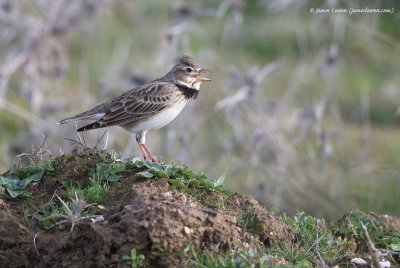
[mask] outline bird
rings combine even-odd
[[[78,128],[77,132],[113,126],[120,126],[134,134],[145,161],[149,158],[154,162],[158,162],[156,158],[146,145],[146,135],[149,131],[158,129],[168,124],[177,117],[189,101],[197,98],[200,90],[201,83],[211,81],[211,79],[200,75],[207,73],[211,73],[211,71],[200,67],[191,56],[183,55],[177,59],[175,64],[169,72],[162,77],[140,86],[136,87],[125,92],[121,95],[97,105],[90,109],[77,115],[60,120],[57,124],[59,125],[80,120],[96,120],[91,123]]]

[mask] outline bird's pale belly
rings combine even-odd
[[[166,109],[159,113],[152,116],[146,120],[141,121],[134,125],[129,127],[124,127],[131,132],[136,133],[144,131],[153,130],[158,129],[166,125],[176,118],[176,117],[182,110],[186,104],[186,101],[185,101]]]

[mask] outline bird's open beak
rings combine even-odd
[[[206,73],[211,73],[211,71],[207,69],[204,68],[200,70],[196,76],[196,81],[199,82],[204,82],[211,81],[211,79],[204,77],[200,76],[201,74]]]

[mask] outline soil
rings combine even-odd
[[[172,189],[166,179],[144,179],[131,172],[122,172],[120,181],[112,184],[110,194],[98,206],[94,206],[96,214],[104,216],[104,221],[95,222],[89,219],[79,221],[71,232],[70,225],[61,224],[48,230],[38,225],[33,217],[39,208],[55,200],[55,193],[65,199],[65,190],[61,184],[67,180],[73,180],[79,183],[88,183],[88,170],[95,167],[101,160],[98,152],[78,148],[67,157],[59,157],[60,164],[53,175],[47,176],[38,183],[32,183],[29,189],[31,196],[26,200],[14,200],[4,196],[0,197],[0,267],[128,267],[122,260],[122,256],[129,255],[132,247],[145,256],[144,267],[181,267],[187,264],[181,253],[184,248],[190,245],[200,250],[221,251],[238,248],[253,248],[261,250],[268,248],[277,243],[290,245],[296,237],[290,226],[274,215],[252,198],[239,194],[227,195],[214,191],[209,191],[199,199]],[[252,230],[238,227],[238,219],[249,213],[256,222]]]

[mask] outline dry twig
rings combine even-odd
[[[366,240],[367,245],[369,250],[371,254],[372,263],[371,264],[373,268],[380,268],[380,264],[379,260],[380,252],[376,249],[375,245],[371,239],[367,228],[364,223],[361,222],[362,229],[364,233]]]

